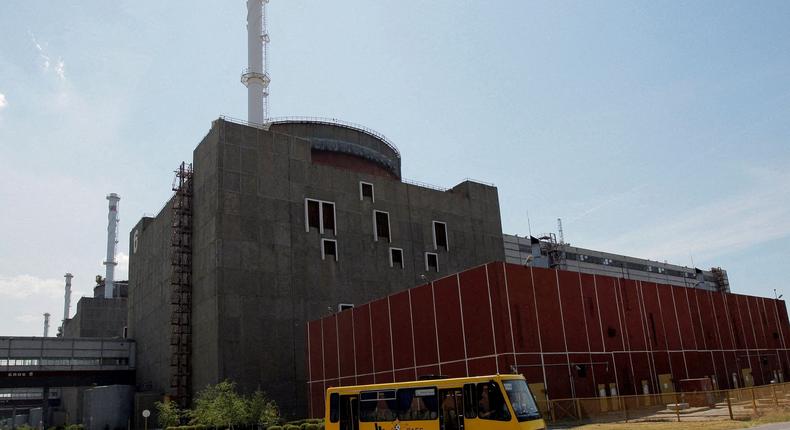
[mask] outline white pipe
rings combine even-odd
[[[48,313],[44,313],[44,331],[43,335],[44,337],[48,337],[49,325],[50,314]]]
[[[117,264],[115,257],[117,243],[118,205],[120,198],[117,194],[112,193],[106,197],[109,202],[107,237],[107,252],[106,261],[103,263],[106,267],[106,271],[104,291],[104,298],[113,298],[114,269]]]
[[[72,273],[67,273],[63,276],[66,278],[65,289],[64,312],[63,322],[69,319],[70,310],[71,292],[71,281],[73,277]]]
[[[270,80],[268,73],[266,61],[266,53],[269,40],[269,36],[267,32],[265,16],[266,12],[266,5],[270,0],[247,0],[248,66],[240,81],[248,87],[248,121],[257,124],[263,124],[267,116],[268,94],[268,87]]]

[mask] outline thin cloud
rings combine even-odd
[[[63,58],[59,59],[54,69],[56,74],[59,79],[59,80],[64,81],[66,80],[65,71],[65,63],[63,59],[61,59]]]
[[[42,67],[46,72],[50,66],[50,58],[47,54],[44,48],[38,41],[34,34],[31,32],[29,32],[30,36],[42,62]]]
[[[46,44],[42,45],[33,33],[29,32],[31,39],[40,59],[42,68],[44,72],[48,72],[52,65],[51,57],[48,52],[47,46]],[[66,81],[65,66],[65,62],[63,58],[59,58],[52,68],[59,81],[64,82]]]
[[[61,279],[45,279],[30,275],[24,274],[23,275],[9,276],[0,275],[0,298],[6,298],[19,299],[31,297],[35,297],[56,298],[62,296],[64,281]]]
[[[0,93],[0,110],[6,108],[8,105],[7,99],[5,95],[2,93]]]
[[[659,260],[670,259],[677,261],[686,261],[689,254],[707,259],[790,236],[790,172],[764,171],[752,188],[733,196],[677,214],[672,221],[629,232],[602,244],[604,249],[610,249]]]

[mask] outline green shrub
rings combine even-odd
[[[315,423],[309,423],[311,424],[307,424],[305,430],[319,430],[319,425]]]
[[[291,424],[286,424],[283,428],[283,430],[301,430],[299,426]]]
[[[276,426],[271,426],[266,429],[268,430],[283,430],[283,427],[278,425],[274,425]]]

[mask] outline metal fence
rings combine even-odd
[[[588,398],[560,399],[538,402],[546,420],[554,424],[654,421],[678,421],[737,420],[776,411],[790,410],[790,383],[784,383],[727,390],[688,392],[679,392],[643,395]]]

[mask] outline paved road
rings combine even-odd
[[[790,430],[790,422],[785,422],[783,423],[777,423],[764,425],[762,426],[754,427],[751,429],[758,430]]]

